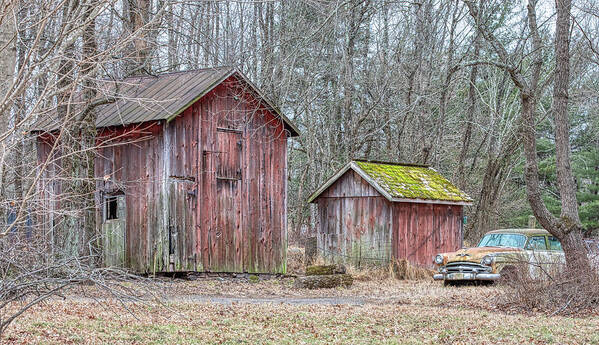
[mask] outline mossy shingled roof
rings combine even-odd
[[[436,203],[467,205],[472,204],[472,199],[435,170],[427,166],[419,165],[360,160],[352,160],[339,170],[313,193],[308,199],[309,203],[313,202],[326,190],[330,187],[349,170],[353,170],[387,199],[393,202],[409,201],[411,202]]]
[[[356,165],[394,199],[411,199],[434,200],[458,202],[472,202],[470,198],[435,170],[429,167],[424,166],[408,165],[363,161],[354,161]]]

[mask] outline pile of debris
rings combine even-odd
[[[350,287],[353,283],[353,279],[351,275],[346,273],[344,265],[315,265],[306,267],[305,276],[296,277],[294,287],[299,288],[315,289],[324,288],[333,288],[339,286]]]

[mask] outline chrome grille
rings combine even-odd
[[[448,273],[474,273],[487,272],[491,270],[491,267],[471,262],[450,262],[445,267]]]

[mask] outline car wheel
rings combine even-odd
[[[444,285],[445,287],[452,286],[457,286],[457,282],[449,280],[444,280]]]

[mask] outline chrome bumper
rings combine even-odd
[[[500,274],[496,273],[448,273],[442,274],[444,273],[438,273],[433,276],[433,280],[453,280],[451,281],[460,280],[477,280],[494,281],[500,279]]]

